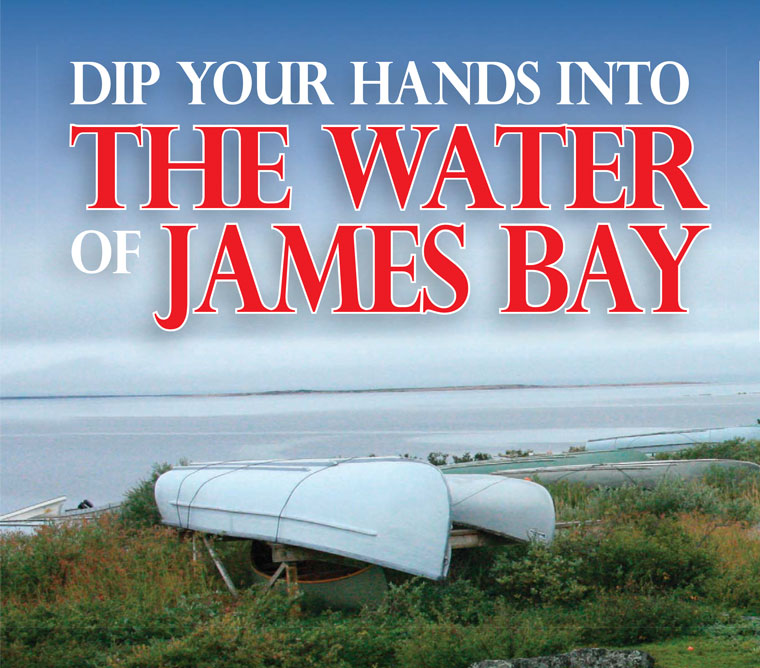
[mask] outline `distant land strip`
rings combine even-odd
[[[311,389],[271,390],[251,392],[187,393],[148,393],[124,394],[36,395],[2,396],[0,399],[12,401],[46,399],[91,399],[114,398],[218,398],[315,394],[323,395],[342,394],[393,393],[418,392],[479,391],[537,389],[557,389],[612,388],[631,387],[696,385],[715,384],[708,381],[655,381],[653,382],[562,384],[498,384],[451,386],[387,388],[329,389]]]

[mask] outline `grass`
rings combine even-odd
[[[560,519],[578,519],[590,522],[558,533],[553,545],[525,544],[457,551],[447,583],[398,577],[381,607],[353,613],[332,611],[293,613],[295,603],[281,591],[268,592],[251,585],[246,540],[216,544],[243,595],[233,599],[204,553],[194,560],[191,540],[157,524],[151,490],[158,468],[128,494],[123,513],[76,526],[48,527],[31,536],[0,536],[0,588],[4,608],[0,644],[3,667],[78,668],[131,668],[356,667],[463,668],[478,660],[549,654],[584,646],[638,647],[653,653],[660,668],[760,667],[760,550],[758,478],[739,473],[709,475],[701,482],[670,481],[650,491],[633,488],[594,490],[562,484],[552,489]],[[753,454],[760,443],[737,443],[737,452]]]
[[[722,639],[710,638],[701,635],[668,640],[663,642],[640,645],[635,648],[649,652],[655,658],[657,668],[757,668],[760,664],[760,645],[756,639]]]

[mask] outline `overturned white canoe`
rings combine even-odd
[[[715,459],[695,459],[693,460],[672,460],[637,462],[625,462],[598,464],[571,465],[502,471],[492,474],[511,478],[518,477],[538,480],[542,485],[565,481],[584,485],[590,487],[606,487],[613,488],[629,485],[652,489],[662,481],[670,479],[693,480],[702,478],[713,469],[732,470],[741,469],[754,472],[760,472],[760,465],[751,462]]]
[[[61,496],[38,503],[0,516],[0,522],[18,521],[43,519],[59,517],[63,511],[63,506],[67,497]]]
[[[746,439],[760,439],[760,425],[747,426],[662,432],[618,437],[612,438],[587,440],[586,451],[597,451],[636,448],[648,452],[666,451],[683,449],[699,443],[719,443],[739,438]]]
[[[443,579],[447,574],[449,563],[450,506],[448,489],[440,470],[426,463],[402,458],[357,458],[353,459],[217,462],[177,467],[162,475],[156,483],[155,494],[159,510],[165,523],[182,528],[216,534],[255,539],[308,548],[435,579]]]
[[[484,474],[464,474],[445,477],[451,496],[452,523],[523,541],[536,540],[548,542],[553,538],[555,526],[555,511],[553,501],[548,491],[536,483]]]

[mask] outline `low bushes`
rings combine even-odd
[[[573,603],[596,592],[652,593],[684,588],[691,593],[702,593],[706,583],[716,571],[717,555],[712,547],[701,544],[700,540],[683,529],[677,520],[666,520],[647,517],[620,524],[600,526],[590,530],[578,529],[560,534],[551,546],[537,543],[502,551],[494,562],[493,574],[504,595],[514,600],[542,603]]]
[[[685,513],[693,513],[710,516],[720,520],[754,523],[760,520],[760,474],[740,469],[727,470],[716,469],[709,471],[702,481],[685,481],[677,479],[665,479],[652,490],[631,486],[606,489],[590,489],[578,483],[563,482],[547,486],[553,496],[558,517],[561,521],[580,521],[602,519],[621,519],[634,515],[674,516]]]
[[[753,440],[736,439],[720,443],[709,443],[697,444],[685,450],[671,452],[659,453],[654,458],[661,460],[684,459],[730,459],[753,462],[760,465],[760,440]]]
[[[462,668],[477,660],[555,653],[586,645],[629,646],[692,634],[710,635],[714,642],[743,648],[751,645],[758,631],[746,617],[760,614],[760,534],[753,519],[760,508],[755,479],[742,473],[715,473],[696,483],[669,482],[654,489],[591,490],[567,484],[552,488],[559,517],[587,522],[558,533],[552,546],[535,543],[456,551],[447,583],[398,577],[381,608],[353,614],[330,612],[294,616],[294,602],[279,591],[245,588],[237,600],[229,594],[202,549],[195,560],[190,540],[165,527],[153,526],[152,483],[160,469],[129,494],[123,516],[106,517],[80,526],[49,527],[32,536],[0,536],[0,580],[3,602],[3,623],[0,639],[3,667],[77,668],[248,667],[356,667]],[[247,542],[219,542],[217,548],[238,584],[248,584]]]
[[[180,540],[173,530],[160,527],[137,530],[128,529],[118,517],[104,517],[80,526],[55,526],[42,529],[32,536],[3,537],[0,541],[0,574],[3,597],[2,653],[4,665],[67,666],[102,666],[104,657],[113,647],[128,646],[153,639],[168,639],[217,614],[224,600],[214,590],[216,583],[202,562],[193,562],[189,542]]]
[[[121,508],[121,517],[126,524],[133,527],[145,527],[161,525],[161,517],[154,496],[154,487],[159,476],[172,468],[168,463],[153,464],[151,474],[128,491],[124,498]]]

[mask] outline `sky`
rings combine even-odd
[[[5,1],[2,5],[0,300],[1,396],[185,393],[526,383],[530,384],[704,380],[752,380],[760,377],[758,238],[758,9],[745,3],[551,3],[387,3],[362,9],[354,3],[175,2],[115,4]],[[238,295],[232,284],[215,291],[216,316],[192,316],[180,332],[161,332],[151,314],[168,310],[168,238],[162,223],[196,223],[191,254],[191,302],[200,303],[224,223],[239,222],[265,302],[276,301],[281,246],[271,224],[300,223],[316,257],[324,257],[336,224],[418,223],[423,233],[442,222],[466,224],[467,249],[445,246],[471,279],[467,306],[454,315],[340,315],[329,313],[338,293],[335,275],[329,279],[323,307],[311,315],[296,284],[290,286],[298,315],[237,315]],[[468,123],[499,201],[513,203],[518,195],[517,144],[493,147],[493,124],[673,124],[690,131],[696,151],[686,170],[710,211],[681,211],[667,187],[658,183],[662,212],[563,211],[572,191],[572,150],[546,143],[543,191],[552,211],[468,211],[469,193],[462,183],[445,186],[446,211],[419,211],[430,194],[450,130],[457,123]],[[147,196],[146,150],[126,141],[119,144],[119,193],[126,211],[86,211],[94,192],[93,142],[87,137],[68,147],[69,124],[179,124],[174,159],[199,160],[201,150],[192,124],[287,124],[286,182],[294,191],[290,212],[193,212],[200,191],[198,174],[176,175],[172,191],[180,211],[139,211]],[[502,223],[551,224],[563,233],[567,250],[560,264],[576,290],[596,223],[611,223],[636,300],[649,311],[657,302],[659,274],[628,224],[664,223],[671,248],[683,241],[679,224],[710,223],[711,229],[696,240],[681,269],[681,295],[688,315],[610,315],[610,290],[602,284],[588,289],[589,315],[500,315],[507,293],[507,245]],[[412,93],[398,106],[352,105],[353,61],[391,61],[392,86],[399,87],[407,61],[415,60],[433,100],[438,96],[434,61],[445,61],[459,72],[467,61],[496,61],[515,69],[524,61],[538,61],[539,102],[532,104],[468,105],[447,88],[447,105],[415,105]],[[354,211],[324,124],[439,124],[424,156],[407,211],[399,211],[382,164],[375,170],[361,211]],[[319,61],[327,67],[326,87],[334,105],[268,106],[252,98],[234,107],[215,100],[208,88],[205,106],[189,105],[191,89],[176,62]],[[606,61],[677,61],[689,72],[689,94],[677,105],[660,105],[644,86],[640,105],[626,105],[627,82],[618,80],[613,105],[591,92],[586,106],[559,106],[558,61],[587,61],[602,69]],[[145,91],[145,106],[74,105],[74,61],[150,61],[160,66],[160,80]],[[130,259],[130,275],[83,274],[71,262],[73,238],[87,230],[140,230],[140,257]],[[363,300],[371,297],[368,239],[362,240],[360,279]],[[262,192],[273,199],[282,193],[282,184],[266,174]],[[423,270],[416,287],[427,281],[442,302],[449,293]],[[621,150],[622,184],[630,183],[630,147]],[[598,194],[612,198],[618,186],[601,174]],[[395,287],[400,302],[414,293],[400,276]],[[274,160],[281,147],[265,141],[261,150]],[[663,90],[672,96],[674,80],[663,74]],[[601,141],[599,149],[611,160],[614,146]],[[530,287],[538,300],[543,295],[540,279]],[[399,263],[412,247],[398,243]],[[97,262],[89,245],[84,259]]]

